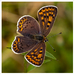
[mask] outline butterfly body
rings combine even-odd
[[[35,40],[40,41],[40,42],[46,40],[44,39],[47,38],[42,35],[36,34],[38,35],[33,35],[29,34],[28,37]]]
[[[17,31],[23,35],[24,36],[16,36],[15,39],[12,44],[12,51],[17,54],[29,51],[25,56],[24,56],[27,61],[31,64],[37,67],[40,67],[42,65],[45,55],[45,51],[46,45],[45,47],[45,42],[48,41],[46,37],[49,33],[53,25],[55,18],[57,14],[57,7],[55,6],[44,6],[46,7],[41,7],[43,8],[39,9],[38,13],[38,17],[39,23],[32,17],[28,15],[23,16],[18,20],[17,25]],[[39,24],[40,22],[40,26]]]

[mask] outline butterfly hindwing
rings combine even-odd
[[[41,31],[44,36],[47,36],[49,33],[53,25],[55,18],[57,14],[57,7],[53,6],[46,6],[42,8],[38,11],[38,18],[40,23]]]
[[[25,56],[25,57],[28,62],[33,65],[38,67],[41,66],[41,65],[43,62],[45,54],[45,44],[46,43],[42,42],[38,44]]]
[[[12,44],[12,48],[13,52],[18,53],[22,53],[28,51],[34,47],[35,47],[35,46],[38,42],[35,40],[31,39],[27,37],[20,36],[16,36],[18,37],[15,37],[15,39],[13,43]]]
[[[33,17],[26,15],[22,17],[18,20],[17,25],[18,29],[17,30],[18,32],[25,36],[25,35],[30,34],[39,34],[40,32],[39,24],[38,23]]]

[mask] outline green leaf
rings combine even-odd
[[[11,47],[6,47],[6,48],[11,50]]]
[[[36,68],[36,67],[30,64],[28,67],[27,72],[28,72]]]
[[[22,55],[26,55],[28,53],[26,52],[24,53],[22,53]]]
[[[44,64],[51,61],[50,59],[46,59],[48,60],[44,60],[43,64]]]
[[[56,60],[55,56],[50,53],[47,51],[46,50],[45,56],[46,56],[55,60]]]

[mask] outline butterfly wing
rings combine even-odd
[[[57,14],[57,7],[53,6],[46,6],[44,7],[40,9],[39,9],[38,13],[38,17],[40,24],[41,30],[43,35],[46,36],[48,35],[53,25],[55,18]]]
[[[41,65],[43,62],[45,54],[45,43],[43,42],[41,42],[35,46],[25,57],[26,60],[31,64],[38,67],[41,66]]]
[[[25,35],[30,34],[39,34],[40,32],[39,24],[38,23],[33,17],[26,15],[24,16],[23,16],[18,20],[17,25],[18,28],[17,29],[18,32],[25,36]]]
[[[28,51],[34,47],[35,47],[38,42],[35,40],[29,38],[29,37],[18,36],[16,37],[15,38],[15,39],[13,43],[12,44],[12,49],[14,53],[22,53]]]
[[[33,48],[38,42],[37,41],[32,39],[27,36],[30,34],[40,34],[41,33],[40,28],[38,23],[35,19],[30,16],[27,15],[22,17],[18,20],[17,24],[17,28],[18,26],[17,31],[23,35],[24,36],[19,36],[15,37],[15,39],[13,43],[12,44],[12,50],[16,53],[22,53],[27,51]]]

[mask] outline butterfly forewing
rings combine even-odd
[[[23,35],[26,36],[28,34],[39,34],[40,32],[40,30],[38,22],[32,17],[27,15],[26,17],[26,15],[22,17],[18,20],[17,25],[18,27],[17,31]]]
[[[15,37],[15,39],[12,45],[12,48],[13,52],[18,53],[22,53],[28,51],[34,47],[35,47],[35,46],[38,42],[35,40],[31,39],[27,37],[20,36],[16,36],[18,37]]]
[[[46,43],[42,42],[40,43],[33,48],[25,57],[28,62],[33,65],[39,67],[43,62],[45,54],[45,44]]]
[[[55,18],[57,14],[57,7],[53,6],[46,6],[42,8],[38,11],[38,18],[40,23],[41,31],[44,36],[47,36],[49,33],[53,25]]]

